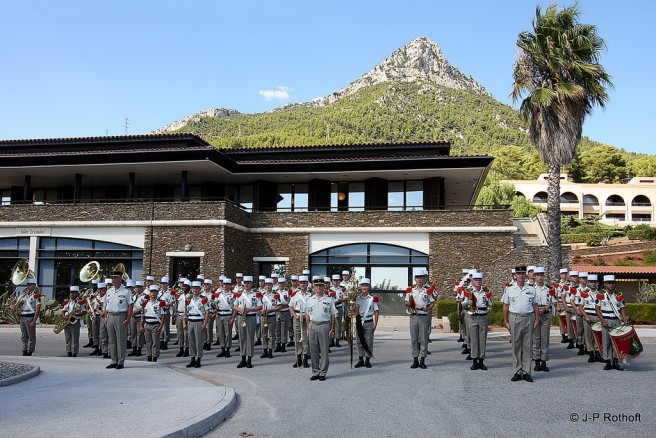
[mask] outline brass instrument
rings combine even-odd
[[[111,270],[114,272],[121,272],[122,274],[122,281],[126,281],[130,279],[130,276],[127,274],[125,265],[123,263],[119,263]]]
[[[350,282],[350,287],[347,293],[348,297],[346,315],[349,317],[345,327],[347,340],[349,345],[350,353],[351,368],[353,368],[353,335],[356,330],[356,317],[358,314],[356,306],[356,300],[358,293],[355,279],[352,276]]]
[[[246,317],[246,304],[244,300],[242,307],[241,318],[241,327],[245,327],[247,326]]]
[[[91,261],[82,267],[79,275],[80,281],[87,283],[99,277],[100,273],[100,264],[96,261]],[[93,294],[93,288],[87,288],[80,293],[80,298],[85,300],[87,303],[88,309],[90,313],[90,319],[92,323],[95,322],[96,315],[95,314],[94,307],[91,301],[91,297]]]
[[[470,310],[467,312],[471,315],[477,314],[478,312],[478,301],[475,294],[475,289],[471,288],[469,292],[470,296]]]
[[[298,312],[300,317],[299,319],[300,331],[300,336],[299,341],[301,344],[305,341],[304,334],[304,326],[303,328],[304,322],[305,316],[304,316],[302,311],[298,310],[300,311]]]
[[[53,331],[56,334],[58,334],[68,326],[76,323],[79,319],[77,314],[81,306],[76,302],[73,307],[67,316],[57,323]]]
[[[406,309],[406,314],[411,315],[416,315],[417,313],[416,307],[416,303],[413,295],[410,292],[409,301],[409,305]]]
[[[12,269],[12,273],[11,278],[12,282],[15,286],[19,286],[28,279],[35,279],[35,274],[29,267],[29,261],[26,259],[19,259]],[[25,287],[18,295],[16,298],[9,298],[8,303],[9,307],[14,309],[11,316],[13,318],[12,322],[16,323],[20,323],[20,315],[23,304],[23,302],[29,294],[29,290]],[[39,289],[37,284],[35,291],[39,294]]]
[[[268,312],[267,314],[268,308],[266,304],[263,304],[263,307],[261,313],[263,320],[262,325],[264,328],[268,328],[269,324],[268,319]]]

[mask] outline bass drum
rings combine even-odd
[[[591,325],[593,337],[597,351],[601,353],[602,352],[603,344],[602,331],[602,327],[601,322],[597,322]]]
[[[632,326],[623,324],[610,329],[610,337],[612,345],[618,360],[622,360],[625,358],[635,358],[643,351],[643,347],[636,332]]]

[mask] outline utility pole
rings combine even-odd
[[[128,117],[126,115],[124,125],[124,129],[125,135],[128,135],[129,121]]]

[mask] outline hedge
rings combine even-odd
[[[656,304],[652,303],[627,303],[625,311],[630,320],[633,324],[644,325],[652,325],[656,324]]]

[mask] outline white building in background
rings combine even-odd
[[[562,174],[560,185],[560,203],[562,214],[567,215],[575,215],[582,219],[588,216],[600,216],[602,223],[613,225],[634,225],[644,223],[656,226],[656,177],[634,177],[626,184],[610,184],[600,183],[596,184],[578,183],[570,181],[567,174]],[[513,184],[518,195],[526,198],[546,209],[547,205],[547,184],[548,174],[542,174],[535,180],[505,180],[500,183]]]

